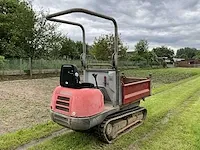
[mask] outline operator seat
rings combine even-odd
[[[79,89],[82,88],[94,88],[94,84],[90,83],[80,83],[80,77],[78,71],[78,69],[73,65],[69,64],[65,64],[61,66],[60,81],[60,85],[64,87],[73,88]]]

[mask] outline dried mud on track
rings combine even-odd
[[[49,113],[49,109],[51,98],[52,93],[54,89],[59,83],[59,78],[55,77],[54,78],[36,79],[28,80],[24,80],[6,81],[0,82],[0,135],[8,132],[12,132],[23,128],[31,127],[31,126],[39,123],[43,123],[50,119]]]

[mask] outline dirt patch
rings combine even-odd
[[[50,119],[49,112],[51,97],[53,91],[56,86],[59,85],[59,79],[58,77],[54,77],[52,78],[38,79],[24,80],[6,81],[0,82],[0,134],[3,134],[7,132],[11,132],[15,131],[19,129],[30,127],[36,124],[43,123]]]

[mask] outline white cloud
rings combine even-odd
[[[135,44],[141,39],[147,39],[151,47],[159,46],[163,45],[171,47],[175,49],[186,46],[200,48],[200,0],[186,0],[182,1],[178,0],[134,0],[136,1],[130,0],[123,1],[113,0],[103,0],[99,1],[89,0],[86,1],[82,0],[55,0],[33,0],[32,2],[34,9],[38,10],[43,9],[52,13],[76,7],[80,7],[91,10],[114,17],[117,20],[122,39],[132,50]],[[112,33],[114,29],[112,24],[108,21],[85,15],[79,15],[71,15],[67,17],[63,17],[64,19],[68,19],[72,21],[79,22],[83,24],[86,30],[86,38],[88,43],[92,43],[95,37],[103,34]],[[81,30],[75,27],[68,25],[61,25],[59,29],[62,33],[66,33],[69,37],[75,40],[81,40],[82,38]]]

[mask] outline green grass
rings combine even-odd
[[[65,134],[59,137],[54,138],[32,148],[33,149],[66,149],[70,148],[74,150],[79,149],[114,149],[120,149],[124,148],[125,149],[131,144],[135,141],[144,137],[154,129],[159,124],[163,117],[165,117],[169,111],[172,111],[179,107],[183,102],[188,100],[193,94],[200,90],[200,76],[189,81],[187,81],[168,90],[161,93],[156,94],[148,98],[142,105],[146,107],[148,111],[148,115],[146,120],[144,124],[138,128],[123,136],[114,143],[110,145],[104,144],[96,140],[97,139],[93,137],[93,135],[77,133],[78,132],[73,132],[69,134]]]
[[[14,149],[21,145],[22,145],[29,142],[34,139],[38,139],[42,137],[48,136],[49,135],[53,132],[60,130],[62,127],[56,124],[51,121],[48,122],[44,124],[37,125],[31,128],[24,129],[14,132],[5,134],[0,136],[0,150]]]
[[[200,69],[198,68],[168,68],[166,69],[135,69],[123,71],[124,72],[126,76],[144,77],[148,77],[150,73],[151,75],[152,73],[152,77],[153,87],[156,88],[162,86],[163,84],[167,84],[176,82],[193,76],[200,74]]]
[[[172,118],[165,126],[161,126],[154,135],[148,138],[147,138],[143,141],[139,142],[138,148],[139,147],[145,150],[154,150],[158,149],[167,150],[189,150],[187,149],[195,150],[199,150],[200,148],[200,116],[199,118],[200,110],[200,91],[197,92],[197,93],[192,96],[189,100],[189,102],[187,105],[179,108],[175,117],[171,116]]]
[[[129,134],[124,136],[118,140],[113,144],[108,146],[97,140],[93,135],[74,132],[71,132],[55,138],[33,148],[34,149],[97,149],[116,149],[126,147],[136,140],[141,138],[151,131],[155,127],[155,123],[160,121],[167,113],[167,112],[177,108],[181,103],[189,98],[195,92],[200,89],[200,77],[199,79],[200,69],[195,68],[193,69],[181,68],[171,68],[167,69],[162,69],[142,70],[138,69],[134,70],[128,70],[124,72],[128,76],[146,77],[150,72],[153,76],[153,96],[149,97],[142,105],[146,107],[148,111],[148,115],[144,125],[136,129]],[[21,145],[29,142],[34,139],[38,139],[45,136],[49,135],[53,132],[62,128],[63,127],[51,122],[43,125],[38,125],[28,129],[23,129],[14,133],[10,133],[0,136],[0,149],[13,149]]]
[[[163,92],[172,88],[186,82],[196,78],[200,75],[194,75],[194,76],[180,80],[176,82],[165,84],[159,84],[159,88],[158,86],[156,87],[154,86],[152,90],[152,94],[156,94],[162,92]]]

